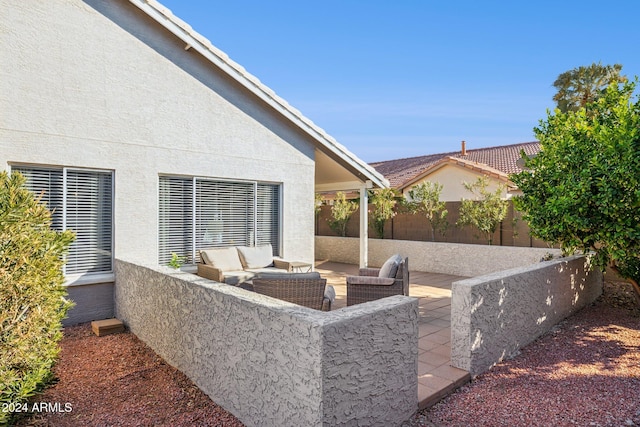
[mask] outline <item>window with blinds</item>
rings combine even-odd
[[[171,259],[171,254],[174,253],[189,257],[193,250],[193,179],[161,177],[159,185],[159,243],[160,265],[167,265]]]
[[[18,171],[26,177],[26,187],[52,211],[52,228],[56,230],[71,230],[77,235],[67,254],[64,270],[66,275],[80,275],[98,273],[109,273],[113,271],[113,172],[63,168],[36,167],[30,166],[12,166],[12,171]]]
[[[161,176],[159,188],[159,264],[164,265],[169,264],[173,252],[186,258],[188,263],[194,263],[197,250],[214,247],[272,245],[275,255],[279,255],[280,239],[280,185],[267,183],[222,181],[213,179]]]

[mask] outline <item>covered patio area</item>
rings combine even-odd
[[[418,400],[420,409],[431,406],[460,386],[470,380],[469,372],[451,367],[451,283],[467,277],[444,274],[410,271],[410,287],[409,296],[419,298]],[[341,263],[324,260],[316,260],[315,268],[336,291],[336,300],[331,310],[336,310],[346,306],[346,275],[358,275],[358,265]]]

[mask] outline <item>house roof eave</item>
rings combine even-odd
[[[450,165],[451,166],[463,168],[503,181],[509,188],[516,185],[510,180],[508,175],[500,171],[485,164],[474,162],[451,156],[446,156],[441,159],[403,184],[400,189],[402,192],[423,180],[436,171],[442,168]]]
[[[372,167],[357,157],[299,111],[293,107],[240,65],[233,61],[223,52],[217,48],[207,39],[195,31],[186,23],[177,17],[167,8],[155,0],[128,0],[134,5],[185,43],[185,49],[193,49],[248,90],[254,95],[272,108],[312,138],[318,145],[320,149],[353,173],[365,183],[370,180],[375,187],[389,188],[389,181]]]

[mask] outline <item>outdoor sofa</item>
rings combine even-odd
[[[277,273],[287,273],[292,271],[291,263],[273,256],[272,245],[255,246],[255,247],[242,246],[221,248],[204,249],[199,252],[202,262],[197,264],[197,275],[215,281],[232,285],[238,285],[252,280],[257,274],[266,272]]]

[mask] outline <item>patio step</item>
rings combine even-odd
[[[123,323],[121,320],[114,318],[110,319],[107,319],[96,321],[91,322],[92,331],[98,336],[102,336],[115,333],[123,332],[125,328]]]
[[[471,381],[470,373],[465,373],[467,374],[450,382],[443,385],[433,385],[436,388],[426,387],[419,383],[418,401],[419,410],[423,410],[434,405],[454,392],[463,385]]]

